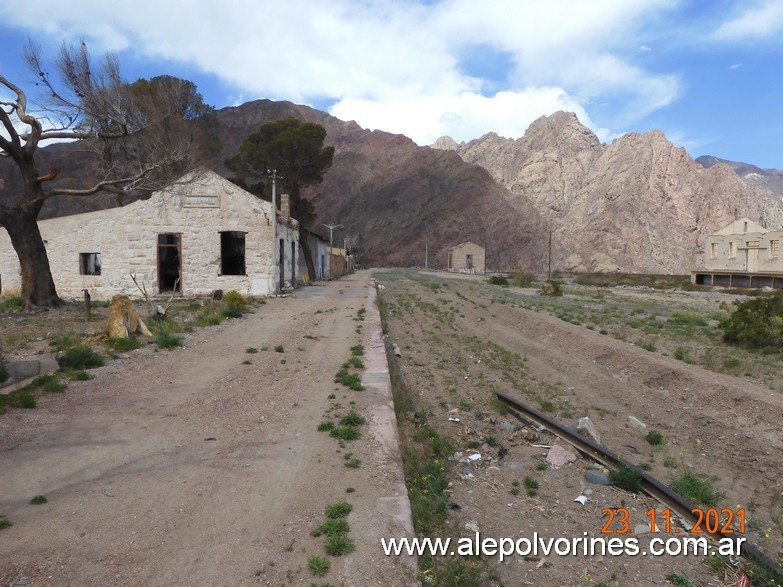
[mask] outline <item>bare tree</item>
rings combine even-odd
[[[108,54],[99,69],[94,70],[85,44],[61,47],[57,64],[57,81],[49,74],[41,58],[40,50],[29,41],[25,49],[25,60],[47,96],[32,110],[25,90],[0,75],[0,84],[11,94],[9,99],[0,97],[0,156],[11,158],[21,176],[21,189],[17,192],[0,192],[0,225],[7,230],[20,262],[22,278],[22,291],[25,307],[58,305],[62,303],[56,292],[45,247],[37,223],[41,207],[48,198],[59,195],[88,196],[103,192],[114,193],[121,205],[123,195],[160,189],[193,166],[199,153],[203,135],[193,120],[215,114],[211,108],[205,106],[192,83],[165,76],[128,84],[122,80],[116,55]],[[57,166],[41,173],[35,160],[41,143],[48,140],[77,140],[94,152],[99,163],[97,174],[89,185],[80,188],[53,186],[50,182],[60,174]]]

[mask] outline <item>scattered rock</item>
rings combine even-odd
[[[472,521],[465,522],[465,529],[469,531],[476,532],[476,533],[480,532],[479,527],[476,521]]]
[[[576,461],[578,457],[574,453],[559,445],[554,445],[549,449],[546,459],[547,463],[553,467],[558,468],[572,462]]]
[[[589,483],[603,485],[612,485],[612,483],[607,476],[600,472],[594,470],[590,470],[585,473],[585,480]]]
[[[626,423],[626,427],[628,427],[642,432],[646,431],[647,427],[645,423],[633,416],[628,416]]]
[[[505,431],[509,433],[513,433],[515,430],[515,426],[513,423],[506,421],[501,421],[499,424]]]
[[[599,444],[601,443],[600,436],[594,424],[589,417],[586,416],[579,419],[576,424],[575,429],[581,436],[588,438]]]

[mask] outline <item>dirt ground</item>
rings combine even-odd
[[[318,583],[341,585],[398,585],[410,583],[411,571],[404,561],[384,558],[377,545],[379,535],[402,535],[407,504],[399,461],[389,439],[390,398],[382,389],[368,385],[366,391],[352,391],[334,382],[335,374],[357,343],[365,346],[366,376],[383,382],[383,374],[373,374],[379,354],[380,324],[369,309],[364,320],[356,316],[368,304],[369,272],[361,272],[336,282],[298,290],[292,297],[270,299],[245,317],[187,333],[183,349],[157,352],[152,345],[126,353],[95,371],[93,381],[72,381],[64,394],[43,394],[34,410],[11,409],[0,417],[0,513],[14,524],[0,533],[0,585],[308,585]],[[310,535],[324,520],[324,507],[343,501],[354,506],[348,520],[356,551],[344,556],[325,557],[323,539]],[[343,444],[316,428],[324,420],[335,420],[352,410],[366,417],[361,439]],[[315,577],[307,567],[312,556],[322,556],[332,563],[327,575]],[[46,496],[47,504],[29,505],[35,495]],[[355,469],[344,466],[350,457],[361,462]]]
[[[96,370],[92,381],[72,382],[64,394],[44,394],[35,410],[12,409],[0,417],[0,513],[15,524],[0,533],[0,585],[402,585],[414,582],[409,565],[381,554],[378,537],[405,535],[405,499],[379,356],[381,351],[368,300],[369,272],[362,272],[338,282],[299,290],[292,297],[272,299],[245,317],[189,333],[181,350],[156,352],[151,345],[125,354]],[[484,278],[408,270],[375,271],[388,312],[388,333],[400,349],[399,368],[417,403],[416,426],[425,421],[452,439],[457,457],[450,472],[450,511],[444,535],[504,538],[600,536],[603,508],[627,508],[643,550],[652,536],[643,532],[648,510],[661,507],[650,499],[584,480],[593,463],[583,457],[559,468],[543,467],[553,436],[524,426],[492,400],[499,390],[539,407],[547,401],[549,415],[569,424],[587,414],[597,426],[602,443],[635,464],[646,463],[663,483],[683,469],[711,475],[724,507],[749,509],[746,537],[778,561],[783,553],[779,521],[783,508],[782,394],[751,378],[712,372],[513,303],[494,303]],[[736,585],[737,568],[711,564],[700,556],[539,556],[482,559],[492,572],[485,585],[687,585]],[[324,506],[344,500],[354,507],[349,519],[356,550],[347,556],[327,557],[332,567],[324,577],[314,577],[307,568],[311,556],[324,556],[323,540],[310,534],[324,520]],[[334,375],[360,341],[367,352],[365,381],[382,384],[357,393],[334,383]],[[336,421],[351,409],[367,417],[361,439],[341,445],[316,427],[325,420]],[[619,294],[684,305],[717,305],[719,296],[621,290]],[[648,445],[644,433],[625,425],[631,415],[666,437],[662,448]],[[43,332],[26,347],[31,354],[41,350],[56,333]],[[535,291],[508,288],[506,296],[530,297]],[[536,496],[526,495],[525,477],[539,484]],[[32,333],[35,316],[18,318]],[[28,504],[35,494],[48,497],[44,505]],[[344,466],[352,457],[361,461],[358,469]],[[584,507],[573,501],[580,493],[589,499]],[[360,307],[368,308],[364,322],[357,317]]]
[[[432,272],[389,270],[375,274],[383,287],[381,295],[389,310],[389,333],[401,349],[400,368],[428,424],[453,439],[462,457],[454,463],[446,534],[454,537],[471,536],[477,526],[483,537],[529,537],[536,531],[545,538],[600,536],[603,508],[628,508],[631,527],[643,534],[648,510],[661,506],[652,500],[610,487],[585,483],[585,474],[594,464],[583,458],[557,469],[540,465],[549,450],[540,446],[556,442],[551,435],[527,428],[492,401],[496,390],[507,393],[538,408],[545,401],[552,416],[570,425],[587,414],[598,428],[601,442],[634,464],[646,463],[654,476],[666,484],[683,469],[710,476],[716,490],[725,494],[719,506],[749,510],[745,536],[777,561],[783,557],[780,516],[783,506],[783,438],[779,430],[783,415],[783,394],[749,378],[713,372],[561,320],[547,312],[527,310],[513,303],[514,296],[536,295],[534,290],[504,290],[509,303],[493,303],[485,278]],[[492,556],[486,558],[502,585],[610,585],[665,584],[683,579],[694,585],[736,585],[737,570],[696,556],[633,556],[512,557],[500,565]],[[715,294],[650,293],[651,299],[666,296],[666,304],[718,304]],[[665,435],[665,446],[655,448],[645,440],[645,433],[626,426],[630,415]],[[537,495],[530,498],[521,482],[527,476],[539,483]],[[585,507],[573,501],[581,493],[589,498]],[[473,452],[482,455],[478,461],[463,462]],[[638,536],[643,547],[650,534]],[[640,296],[644,293],[629,289],[628,295]],[[522,490],[514,496],[514,481]]]

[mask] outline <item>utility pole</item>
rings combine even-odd
[[[271,174],[272,184],[272,247],[271,251],[272,271],[272,287],[274,294],[279,294],[279,286],[282,276],[278,276],[278,280],[275,280],[275,269],[279,267],[279,262],[277,259],[279,247],[277,241],[277,223],[276,200],[276,181],[278,177],[283,178],[276,175],[276,170],[267,170],[267,174]]]
[[[333,253],[333,230],[343,226],[342,224],[321,224],[330,230],[330,245],[329,268],[329,280],[333,279],[333,265],[332,261]]]
[[[550,224],[549,235],[548,258],[548,282],[551,282],[552,262],[552,230]]]

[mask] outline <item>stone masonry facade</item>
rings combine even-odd
[[[130,274],[153,295],[176,290],[186,296],[209,295],[215,290],[236,290],[246,295],[261,296],[274,293],[287,282],[293,285],[298,279],[298,222],[287,215],[287,205],[273,219],[271,203],[263,201],[211,171],[199,170],[188,174],[164,190],[123,207],[40,221],[39,226],[46,245],[53,277],[59,294],[65,298],[82,298],[85,288],[94,299],[108,299],[117,294],[139,295]],[[5,230],[0,227],[0,276],[3,293],[21,289],[21,279],[18,259]],[[276,222],[276,243],[272,244],[273,232],[272,222]]]

